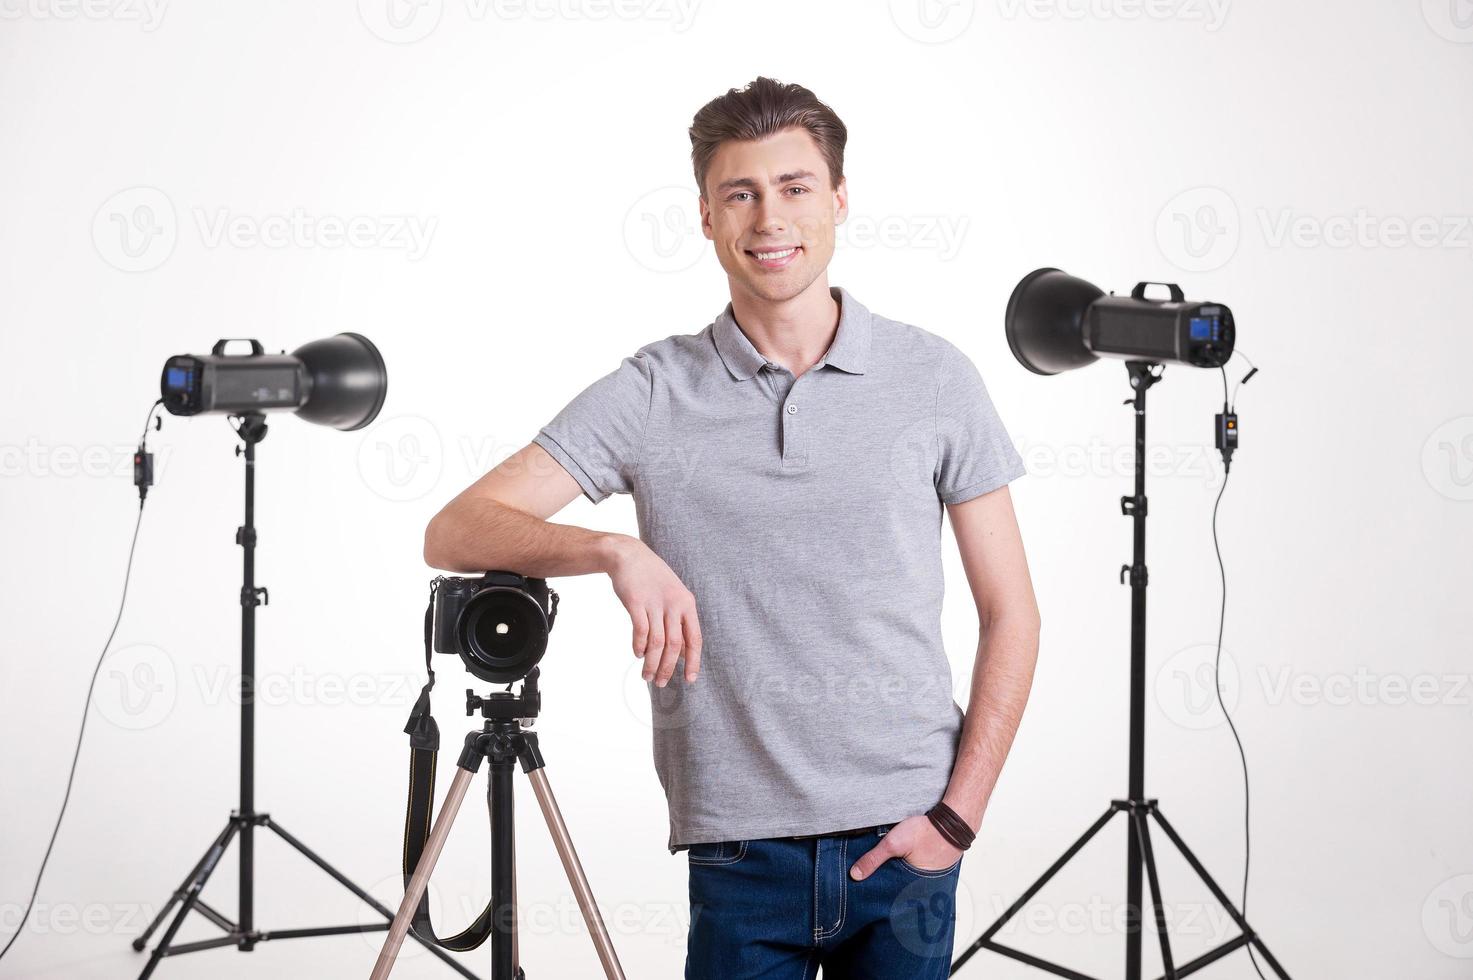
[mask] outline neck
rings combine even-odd
[[[733,289],[731,299],[734,317],[742,331],[764,357],[785,367],[796,376],[800,376],[822,357],[834,340],[841,312],[840,304],[832,297],[826,274],[821,276],[800,293],[787,299],[773,301],[744,290]]]

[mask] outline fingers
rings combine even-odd
[[[696,615],[693,611],[683,619],[686,644],[686,664],[685,679],[688,684],[695,681],[700,669],[702,642],[702,635]]]
[[[645,659],[641,674],[644,681],[654,680],[658,687],[665,687],[678,668],[680,659],[684,656],[686,663],[684,677],[687,683],[695,682],[699,672],[703,639],[692,599],[690,610],[682,610],[678,605],[671,605],[662,610],[654,607],[630,610],[633,629],[633,655]]]
[[[649,626],[648,615],[643,608],[630,611],[633,628],[633,653],[635,657],[644,657],[649,635]]]
[[[648,681],[652,679],[660,663],[666,640],[663,615],[660,610],[646,610],[648,621],[648,637],[645,647],[642,675],[643,680]]]
[[[676,669],[678,660],[684,651],[684,638],[681,613],[672,606],[665,611],[665,647],[655,677],[656,687],[664,688]]]
[[[860,857],[851,867],[850,874],[854,880],[862,880],[870,875],[881,865],[896,854],[888,834],[873,848]]]

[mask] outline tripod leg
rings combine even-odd
[[[992,941],[994,936],[1046,885],[1048,881],[1106,825],[1117,811],[1117,807],[1113,805],[1092,824],[1078,840],[1063,853],[983,934],[956,959],[949,972],[954,975],[976,953]]]
[[[1250,937],[1251,944],[1258,950],[1275,974],[1282,980],[1290,980],[1289,976],[1249,925],[1246,919],[1217,884],[1158,809],[1153,809],[1152,813],[1164,832],[1218,901],[1246,936]]]
[[[1131,813],[1131,820],[1142,857],[1151,893],[1156,928],[1161,950],[1164,980],[1178,980],[1167,933],[1165,913],[1161,897],[1158,875],[1149,833],[1149,828],[1144,811],[1136,810]]]
[[[543,768],[539,767],[528,772],[537,800],[592,939],[605,974],[608,980],[624,980],[625,976],[556,801]]]
[[[385,980],[393,968],[398,952],[409,929],[413,915],[425,891],[434,868],[474,774],[469,770],[457,767],[456,774],[433,826],[420,860],[413,873],[398,911],[393,920],[371,976],[371,980]]]
[[[171,895],[165,905],[157,914],[145,931],[133,941],[132,945],[135,950],[142,951],[146,946],[149,939],[172,910],[176,904],[184,899],[191,885],[200,872],[206,861],[219,843],[222,835],[217,835],[209,847],[176,890]]]
[[[375,911],[388,919],[393,919],[395,914],[314,852],[304,844],[269,818],[265,818],[262,822],[295,849],[306,857]],[[475,980],[476,975],[431,941],[411,932],[408,937],[420,943],[434,955],[462,975]]]
[[[513,772],[517,756],[496,754],[489,760],[488,803],[491,837],[491,864],[492,930],[490,934],[493,980],[513,980],[518,974],[517,926],[514,894],[515,870],[514,793]]]
[[[229,844],[239,829],[237,823],[233,819],[220,835],[202,860],[199,870],[182,901],[179,910],[150,956],[149,960],[140,974],[138,980],[148,980],[162,958],[167,955],[173,939],[198,900],[199,896]]]

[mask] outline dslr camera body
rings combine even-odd
[[[524,678],[542,660],[557,612],[558,596],[544,580],[506,571],[489,571],[478,577],[440,576],[433,581],[434,603],[432,630],[434,652],[459,655],[472,675],[491,683],[513,683]]]

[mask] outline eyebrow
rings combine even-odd
[[[758,183],[750,177],[743,177],[729,179],[720,183],[716,189],[718,193],[724,193],[729,190],[739,188],[758,189]],[[774,186],[780,185],[794,180],[815,178],[815,174],[805,169],[777,175],[772,182]]]

